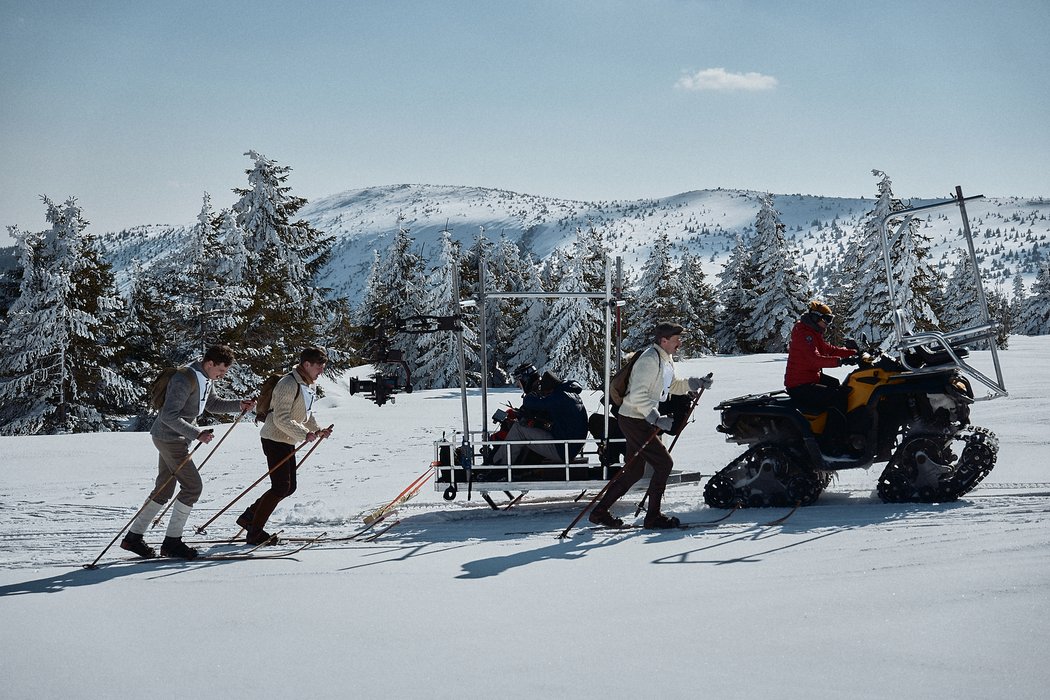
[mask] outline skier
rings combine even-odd
[[[222,399],[212,391],[212,383],[222,379],[234,362],[234,354],[228,346],[218,345],[209,348],[200,360],[180,368],[169,378],[162,407],[150,430],[151,437],[159,453],[158,472],[155,486],[149,500],[132,523],[120,547],[146,558],[156,557],[156,551],[145,543],[143,536],[152,520],[174,493],[176,480],[180,487],[160,550],[161,556],[188,559],[195,559],[198,551],[182,542],[182,533],[192,508],[202,493],[202,481],[195,465],[189,458],[189,444],[195,440],[208,444],[214,437],[212,431],[199,428],[195,422],[206,411],[221,413],[247,412],[256,404],[250,399]]]
[[[271,487],[236,520],[237,524],[245,529],[248,544],[277,544],[277,540],[264,530],[266,522],[280,501],[295,493],[297,465],[294,454],[297,443],[330,437],[331,429],[319,427],[313,411],[316,395],[315,383],[324,370],[328,359],[325,350],[319,347],[311,347],[301,351],[299,364],[275,385],[268,413],[260,433],[262,447],[270,472]]]
[[[824,339],[824,334],[833,322],[834,316],[828,304],[813,299],[791,331],[784,383],[788,394],[805,412],[820,413],[828,411],[828,423],[826,433],[840,440],[844,437],[846,428],[845,405],[840,382],[837,378],[824,374],[822,369],[857,364],[859,358],[855,349],[833,345]]]
[[[608,509],[643,476],[646,463],[652,465],[653,472],[648,489],[648,504],[643,526],[648,529],[666,529],[680,525],[678,518],[661,514],[661,500],[674,462],[665,446],[655,435],[658,430],[668,431],[672,426],[672,417],[659,415],[658,404],[672,395],[680,395],[709,388],[713,383],[711,377],[676,378],[673,355],[681,346],[684,329],[680,324],[662,322],[655,326],[653,343],[635,362],[617,419],[618,425],[626,437],[629,460],[611,482],[605,494],[591,512],[588,519],[593,523],[614,528],[623,527],[623,521],[611,515]]]

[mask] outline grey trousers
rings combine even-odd
[[[192,459],[182,464],[189,454],[188,442],[184,440],[170,441],[163,441],[153,438],[153,442],[159,452],[158,473],[154,489],[151,495],[152,500],[162,504],[166,503],[174,494],[176,481],[180,488],[177,500],[189,506],[193,506],[202,494],[202,480]]]

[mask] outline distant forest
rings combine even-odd
[[[319,285],[319,270],[331,257],[334,238],[296,217],[307,201],[291,193],[287,168],[252,150],[248,181],[231,208],[214,211],[208,194],[184,247],[150,265],[133,264],[129,288],[121,294],[99,238],[86,232],[86,221],[75,198],[60,204],[44,198],[48,229],[34,233],[11,228],[18,260],[0,276],[0,434],[11,435],[146,429],[151,419],[145,394],[162,368],[192,362],[208,345],[223,343],[232,346],[239,360],[228,376],[231,395],[254,395],[265,376],[292,367],[302,347],[319,344],[329,350],[331,374],[381,358],[392,347],[403,351],[416,389],[459,386],[457,336],[451,332],[396,333],[402,320],[422,316],[458,316],[467,362],[468,382],[477,383],[485,370],[490,386],[504,385],[512,368],[527,362],[590,386],[600,386],[605,354],[605,311],[599,300],[567,295],[557,298],[498,298],[484,306],[488,367],[480,367],[479,308],[459,303],[475,296],[482,269],[488,291],[602,292],[610,250],[601,226],[578,227],[574,239],[539,262],[505,235],[461,244],[443,231],[437,251],[425,258],[416,249],[410,231],[399,226],[387,251],[375,251],[363,298],[355,305]],[[716,284],[707,278],[695,254],[676,253],[666,233],[658,233],[638,271],[626,270],[619,293],[625,301],[613,314],[627,351],[645,346],[655,319],[677,320],[689,329],[683,355],[784,352],[791,327],[817,292],[835,311],[834,337],[890,338],[895,304],[888,293],[877,225],[904,206],[893,194],[889,176],[876,171],[878,190],[869,215],[844,243],[836,260],[821,267],[819,286],[803,267],[770,196],[763,197],[752,231],[739,236]],[[932,264],[928,240],[917,220],[891,228],[892,272],[906,319],[917,332],[973,325],[981,311],[970,256],[960,251],[950,272]],[[1050,334],[1050,264],[1042,262],[1029,294],[1018,274],[1009,293],[984,285],[999,347],[1005,348],[1010,334]]]

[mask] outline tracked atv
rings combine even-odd
[[[714,475],[704,487],[705,503],[718,508],[807,505],[815,502],[838,470],[869,467],[876,462],[887,462],[877,483],[877,492],[885,502],[941,502],[955,500],[975,487],[994,467],[998,445],[991,431],[970,425],[970,409],[976,398],[965,372],[993,390],[987,398],[1006,395],[979,275],[976,280],[983,316],[975,326],[951,332],[906,333],[904,317],[900,310],[895,316],[896,345],[891,352],[880,352],[876,346],[865,348],[858,366],[844,381],[844,434],[828,430],[828,413],[804,414],[784,391],[738,397],[718,404],[722,419],[717,429],[731,442],[749,446],[745,452]],[[887,271],[889,267],[887,226],[891,219],[906,227],[917,212],[943,206],[958,206],[971,257],[975,257],[962,194],[958,187],[955,200],[894,212],[880,226]],[[988,340],[996,375],[995,381],[969,364],[967,344]],[[887,272],[890,294],[897,300],[897,286]]]

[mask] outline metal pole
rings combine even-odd
[[[458,359],[461,394],[464,442],[468,440],[469,430],[467,396],[466,364],[465,357],[465,347],[463,335],[463,322],[462,319],[457,330],[458,342]],[[453,269],[453,306],[458,314],[462,314],[462,309],[460,303],[460,280],[458,260]]]
[[[973,242],[972,235],[965,206],[965,199],[962,193],[961,186],[956,186],[956,196],[962,219],[964,233],[973,267],[976,287],[983,317],[983,322],[987,324],[991,322],[977,258]],[[998,356],[995,337],[988,338],[990,353],[992,357],[998,381],[998,388],[1004,390],[1004,382]]]
[[[487,421],[488,412],[487,405],[488,373],[487,330],[486,318],[487,314],[486,295],[486,283],[484,249],[484,226],[480,230],[478,249],[478,294],[477,299],[479,314],[480,355],[481,369],[481,430],[482,440],[487,440],[488,436]]]

